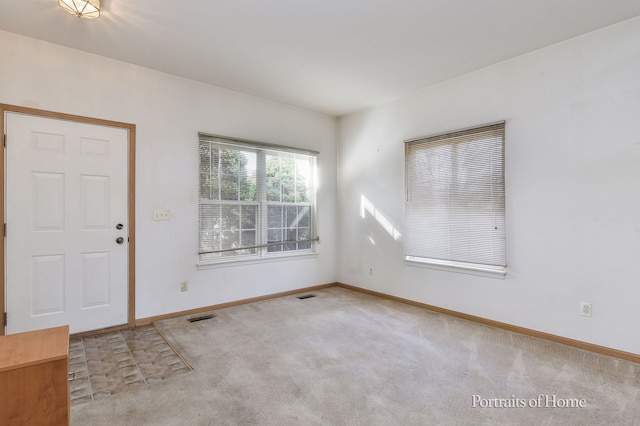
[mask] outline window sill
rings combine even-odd
[[[409,256],[405,256],[405,264],[412,266],[422,267],[439,270],[460,273],[482,276],[493,278],[499,278],[504,279],[506,274],[506,267],[470,263],[424,258]]]
[[[291,254],[274,254],[263,257],[247,257],[236,259],[227,259],[211,261],[206,261],[198,262],[196,266],[198,270],[202,270],[226,267],[241,266],[255,264],[259,264],[304,259],[317,257],[319,253],[310,251]]]

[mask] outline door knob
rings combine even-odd
[[[122,230],[124,226],[122,226],[124,225],[120,223],[116,225],[116,229],[118,230]]]
[[[124,240],[124,238],[122,237],[118,237],[116,240],[117,244],[123,244]]]

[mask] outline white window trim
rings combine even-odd
[[[422,267],[444,271],[463,273],[474,275],[484,276],[494,278],[505,278],[506,274],[506,267],[471,263],[434,259],[409,256],[405,256],[405,264],[409,266],[415,266]]]
[[[271,253],[267,256],[261,257],[258,255],[248,255],[242,258],[224,258],[219,260],[209,261],[201,261],[196,264],[197,270],[203,270],[227,267],[261,264],[273,262],[279,262],[293,260],[299,260],[313,258],[317,257],[319,255],[315,248],[315,244],[320,242],[314,242],[313,249],[303,250],[305,251],[299,250],[294,253],[288,252],[282,252],[275,254]]]
[[[316,250],[319,243],[317,219],[317,176],[313,175],[314,191],[310,194],[311,226],[313,238],[309,249],[305,249],[276,252],[269,252],[266,245],[259,248],[257,253],[244,255],[207,259],[203,261],[199,254],[196,266],[198,270],[234,266],[293,260],[316,257],[318,254]],[[209,134],[199,132],[199,138],[204,137],[217,139],[216,143],[234,146],[240,146],[244,145],[250,148],[258,150],[258,156],[262,157],[262,161],[258,161],[258,172],[261,172],[265,164],[264,160],[265,152],[271,150],[313,156],[314,167],[317,175],[317,161],[318,151],[308,150],[244,139],[233,138],[224,136]],[[265,201],[252,202],[234,201],[235,204],[257,205],[259,211],[266,210],[269,205],[294,205],[298,203],[281,203]],[[262,229],[266,239],[267,227],[267,215],[260,212],[259,215]]]

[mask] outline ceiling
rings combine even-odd
[[[640,0],[321,0],[103,0],[102,17],[96,20],[78,19],[59,8],[56,0],[1,0],[0,5],[0,29],[35,38],[241,92],[336,116],[381,104],[427,86],[584,33],[640,15]]]

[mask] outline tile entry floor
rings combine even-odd
[[[131,330],[125,330],[87,337],[70,339],[69,360],[69,372],[75,372],[75,380],[70,380],[71,405],[77,404],[109,396],[116,393],[135,389],[191,370],[167,343],[163,337],[153,326],[149,325]]]

